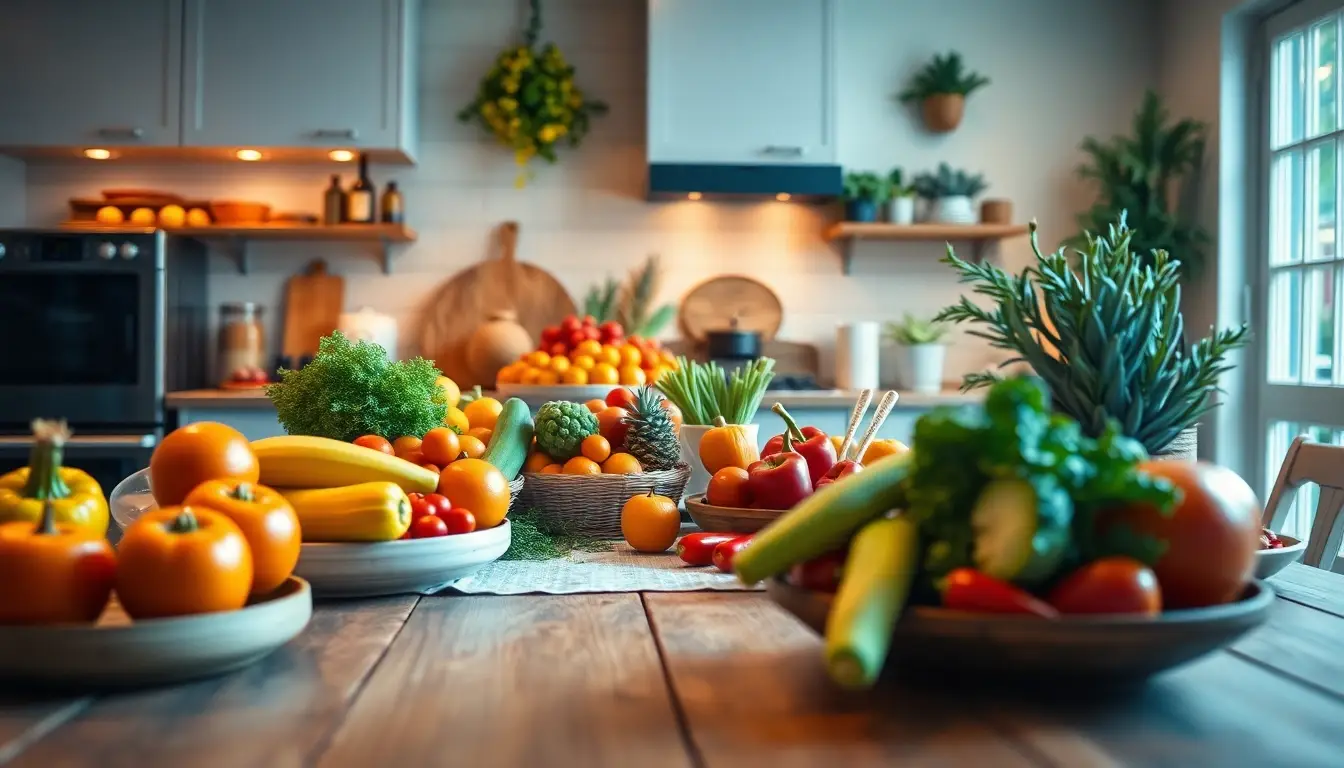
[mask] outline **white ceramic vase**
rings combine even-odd
[[[896,349],[898,354],[898,380],[901,388],[923,394],[938,394],[942,389],[946,345],[938,343],[911,345],[898,345]]]
[[[714,427],[699,425],[682,425],[679,434],[679,440],[681,447],[681,460],[687,463],[692,471],[684,490],[684,497],[696,497],[705,493],[711,476],[700,461],[698,449],[700,442],[706,432]],[[741,426],[745,431],[750,442],[758,446],[759,424],[752,423]]]
[[[893,224],[900,225],[908,225],[913,223],[915,218],[915,196],[905,195],[892,198],[888,203],[888,221]]]
[[[935,199],[932,203],[929,218],[932,222],[948,224],[974,224],[979,219],[969,196],[952,196]]]

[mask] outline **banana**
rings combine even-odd
[[[273,487],[287,488],[340,487],[370,482],[394,482],[406,492],[430,493],[437,489],[438,473],[407,461],[366,447],[322,437],[290,435],[265,438],[251,442],[251,447],[259,462],[261,483]]]

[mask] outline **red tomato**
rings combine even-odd
[[[447,497],[438,493],[431,493],[424,496],[425,501],[433,511],[433,514],[440,515],[450,510],[453,506]]]
[[[1173,482],[1180,494],[1180,499],[1171,514],[1165,515],[1148,505],[1131,505],[1108,511],[1102,525],[1125,524],[1135,531],[1165,541],[1168,547],[1153,569],[1161,589],[1163,605],[1166,609],[1198,607],[1226,603],[1238,598],[1254,571],[1254,562],[1260,536],[1262,511],[1255,494],[1242,478],[1230,470],[1203,462],[1152,460],[1139,466],[1148,475]]]
[[[386,439],[377,435],[364,435],[354,439],[353,444],[368,448],[390,455],[394,455],[394,450],[392,444]]]
[[[628,410],[633,410],[636,398],[634,392],[630,389],[626,387],[618,387],[611,390],[605,398],[605,402],[608,407],[619,407]]]
[[[447,535],[449,531],[445,521],[433,515],[424,515],[413,520],[409,531],[411,538],[417,539],[438,537]]]
[[[560,325],[560,329],[567,333],[580,329],[581,325],[581,322],[577,316],[572,315],[565,318]]]
[[[571,348],[576,347],[588,338],[584,330],[579,329],[570,332],[567,337],[566,340]]]
[[[1056,609],[1065,614],[1141,614],[1155,616],[1162,610],[1162,597],[1157,578],[1153,571],[1138,561],[1127,557],[1109,557],[1097,560],[1075,571],[1058,584],[1051,593],[1049,601]]]
[[[562,341],[551,344],[547,351],[553,356],[563,356],[568,354],[570,348],[568,344]]]
[[[412,522],[424,516],[434,516],[437,511],[437,507],[431,505],[429,501],[422,495],[415,494],[410,497],[411,515]]]
[[[838,587],[847,554],[846,550],[838,550],[806,562],[795,565],[791,570],[789,579],[792,584],[804,589],[827,592],[835,592]]]
[[[439,517],[445,524],[448,535],[453,535],[473,532],[476,528],[476,518],[469,510],[459,507],[453,507],[445,511],[439,513]]]
[[[540,340],[541,348],[543,349],[553,344],[557,341],[560,332],[558,327],[551,326],[544,329],[540,335]]]
[[[585,315],[582,319],[582,324],[585,328],[590,327],[596,327],[596,319],[591,315]]]

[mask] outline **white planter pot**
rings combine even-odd
[[[691,470],[691,475],[684,490],[684,497],[694,497],[704,494],[711,478],[710,473],[706,471],[699,457],[698,448],[702,437],[713,427],[700,425],[683,425],[679,432],[679,440],[681,447],[681,460],[687,463]],[[758,446],[759,424],[739,425],[744,429],[750,442]]]
[[[946,345],[934,343],[907,346],[897,345],[897,378],[901,388],[923,394],[938,394],[942,389]]]
[[[929,218],[933,222],[949,224],[974,224],[979,219],[969,196],[955,196],[940,198],[932,202]]]
[[[915,199],[912,195],[892,198],[888,204],[888,221],[893,224],[902,225],[908,225],[913,223],[915,219]]]

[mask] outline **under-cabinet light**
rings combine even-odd
[[[329,151],[329,157],[332,161],[339,162],[349,162],[353,160],[355,155],[352,151],[343,149]]]
[[[690,192],[687,196],[688,200],[694,201],[702,199],[702,194],[699,192]]]
[[[775,200],[782,202],[786,202],[791,199],[791,195],[787,193],[780,193],[775,196]]]
[[[106,160],[111,158],[112,154],[110,150],[102,148],[88,148],[90,149],[85,149],[83,153],[86,158],[97,160]]]
[[[245,161],[257,161],[262,159],[262,154],[260,151],[253,149],[240,149],[235,154],[237,159]]]

